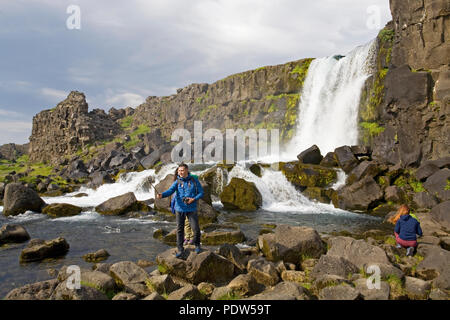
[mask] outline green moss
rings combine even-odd
[[[93,288],[101,292],[106,295],[106,296],[110,301],[116,294],[116,292],[111,290],[110,291],[106,291],[104,290],[99,286],[92,283],[87,282],[83,281],[80,282],[80,283],[82,286],[89,287]]]
[[[200,117],[204,117],[205,116],[214,110],[215,110],[219,107],[215,104],[214,105],[210,105],[206,107],[203,108],[200,112]]]
[[[313,59],[309,58],[311,59],[305,59],[301,64],[297,65],[296,66],[290,73],[292,75],[296,76],[296,80],[299,86],[302,87],[303,87],[307,74],[310,65],[313,60]]]
[[[378,37],[384,42],[391,42],[395,39],[394,38],[395,33],[393,29],[390,29],[386,28],[382,30],[379,33]]]
[[[417,193],[421,192],[425,192],[426,191],[421,182],[414,179],[409,181],[409,185],[412,187],[413,191]]]
[[[133,117],[132,116],[129,116],[125,117],[119,121],[121,126],[123,129],[131,127],[131,125],[133,121]]]
[[[232,291],[218,298],[218,300],[239,300],[243,298],[239,295],[239,294]]]
[[[363,142],[367,145],[371,143],[372,139],[380,134],[385,131],[385,128],[381,126],[375,122],[362,122],[359,124],[362,132],[362,138]]]
[[[450,180],[448,179],[447,179],[445,188],[444,189],[445,191],[449,191],[450,189]]]
[[[268,113],[270,113],[278,111],[278,107],[277,109],[274,103],[272,103],[269,108],[268,111]]]
[[[396,245],[396,240],[392,237],[388,236],[390,237],[386,237],[384,243],[385,241],[385,245],[386,244],[394,246]]]

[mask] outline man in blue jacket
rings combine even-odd
[[[195,253],[201,253],[200,240],[201,235],[200,230],[197,209],[197,201],[203,197],[204,193],[203,189],[198,180],[189,173],[187,164],[181,163],[177,169],[173,184],[165,192],[156,195],[158,199],[168,197],[176,191],[175,200],[175,210],[177,225],[177,245],[178,251],[175,257],[179,258],[183,255],[184,251],[183,243],[184,239],[184,228],[186,215],[188,219],[194,234]]]

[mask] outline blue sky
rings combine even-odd
[[[355,47],[372,40],[391,17],[388,0],[318,0],[314,1],[284,0],[134,0],[123,1],[110,0],[0,0],[0,144],[15,142],[21,144],[29,141],[33,116],[42,110],[52,108],[73,90],[85,92],[90,109],[101,108],[107,111],[111,108],[137,107],[149,95],[160,96],[174,94],[176,90],[192,83],[212,83],[231,74],[269,65],[273,65],[308,57],[319,57],[347,53]],[[81,29],[68,30],[66,22],[71,16],[66,10],[71,4],[80,8]]]

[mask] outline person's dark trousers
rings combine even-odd
[[[184,241],[184,230],[186,215],[193,231],[194,237],[193,241],[196,247],[200,246],[200,239],[201,235],[200,230],[198,216],[197,212],[182,212],[176,211],[177,233],[177,244],[178,252],[184,251],[183,243]]]

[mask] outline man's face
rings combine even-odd
[[[188,172],[186,168],[184,167],[179,167],[178,170],[178,175],[184,178],[186,178],[188,176]]]

